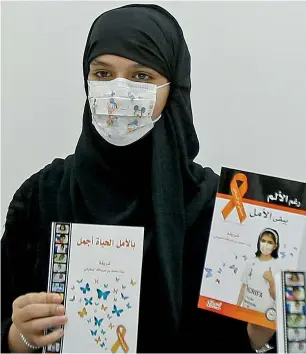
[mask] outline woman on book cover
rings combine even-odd
[[[265,228],[258,237],[257,249],[255,256],[246,266],[241,278],[242,285],[240,291],[237,304],[240,306],[260,312],[265,312],[270,309],[275,309],[275,288],[274,275],[279,271],[278,262],[279,239],[279,235],[277,231],[270,228]]]

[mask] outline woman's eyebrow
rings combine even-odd
[[[151,69],[148,67],[144,65],[139,63],[136,63],[131,66],[134,68],[141,69],[139,68],[153,71],[155,70]]]
[[[96,66],[97,65],[102,66],[106,66],[111,67],[112,65],[108,63],[98,59],[94,59],[91,63],[90,65]]]
[[[90,65],[95,66],[101,66],[112,67],[113,65],[104,61],[100,59],[94,59],[91,63]],[[154,70],[142,64],[138,63],[134,63],[129,66],[134,69],[144,69],[154,71]]]

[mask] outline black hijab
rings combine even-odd
[[[199,150],[199,144],[194,127],[190,99],[190,55],[181,28],[175,19],[164,9],[156,5],[137,5],[124,6],[104,13],[95,20],[88,35],[83,61],[84,80],[86,93],[88,92],[87,81],[90,63],[95,57],[105,54],[117,55],[138,62],[159,72],[171,82],[170,96],[160,119],[148,135],[134,144],[124,147],[111,146],[98,134],[93,126],[89,105],[86,99],[83,117],[83,129],[74,154],[65,160],[64,170],[56,203],[57,219],[63,221],[87,223],[121,225],[145,225],[144,262],[149,249],[154,249],[162,284],[165,294],[161,300],[166,302],[168,310],[165,314],[174,329],[179,327],[182,304],[182,276],[184,240],[186,233],[196,220],[207,203],[213,198],[217,184],[217,177],[210,168],[204,168],[193,162]]]

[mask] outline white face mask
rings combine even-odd
[[[92,123],[100,135],[108,142],[117,146],[125,146],[131,144],[140,139],[150,131],[161,116],[159,116],[153,123],[152,116],[156,101],[156,93],[157,89],[170,84],[170,82],[160,86],[152,84],[135,82],[122,78],[118,78],[110,81],[88,81],[88,98],[92,116]]]
[[[260,242],[260,250],[262,254],[266,256],[270,255],[273,251],[273,245],[269,244],[265,242]]]

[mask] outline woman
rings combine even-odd
[[[275,283],[273,274],[280,270],[277,263],[279,244],[279,235],[277,231],[270,228],[265,228],[258,237],[257,246],[257,250],[253,259],[248,264],[243,272],[241,280],[242,284],[238,299],[238,305],[250,309],[265,313],[271,309],[275,309]]]
[[[181,29],[175,19],[164,9],[151,5],[130,5],[104,13],[95,21],[89,33],[83,60],[85,90],[88,96],[83,115],[83,129],[74,154],[63,160],[58,158],[27,180],[15,194],[9,208],[2,244],[2,261],[11,272],[2,274],[2,312],[3,346],[12,351],[31,351],[29,345],[40,346],[52,343],[63,335],[61,329],[44,336],[42,330],[47,327],[54,327],[66,323],[60,297],[43,293],[47,287],[50,226],[52,221],[58,221],[118,225],[145,226],[144,255],[142,272],[137,352],[198,352],[247,352],[251,350],[246,329],[246,324],[197,309],[197,303],[218,178],[212,171],[193,162],[198,152],[199,144],[193,124],[190,97],[190,57]],[[148,83],[152,85],[139,85],[148,114],[140,118],[136,129],[128,130],[127,123],[135,117],[121,115],[117,120],[117,124],[108,124],[108,118],[119,106],[115,100],[109,108],[98,100],[96,90],[103,96],[105,91],[112,92],[120,86],[131,101],[138,92],[134,82]],[[271,337],[272,333],[250,325],[247,330],[254,345],[260,347]],[[233,341],[229,331],[234,328],[238,341]]]

